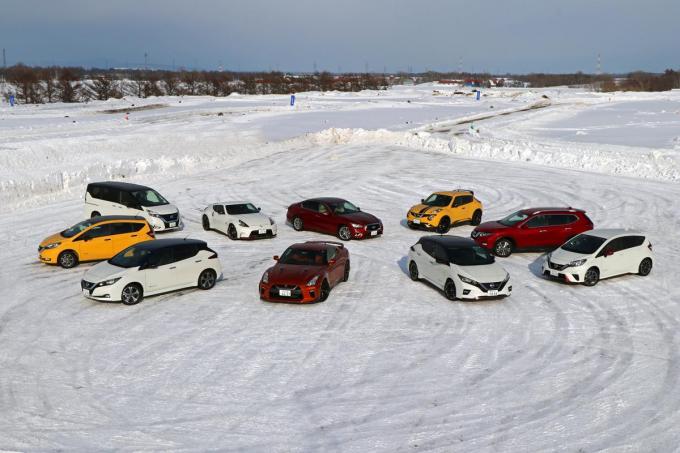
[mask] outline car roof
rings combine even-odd
[[[251,204],[255,205],[251,202],[247,201],[228,201],[224,202],[220,202],[212,203],[214,206],[215,204],[229,206],[234,205]]]
[[[137,244],[137,246],[144,250],[155,250],[164,248],[183,244],[198,245],[208,245],[205,241],[194,239],[167,238],[169,239],[159,239],[151,240],[143,242]]]
[[[520,210],[525,214],[532,215],[540,213],[572,213],[579,212],[583,213],[583,210],[570,207],[538,207],[534,208],[528,208]]]
[[[137,216],[115,215],[111,215],[109,216],[97,216],[90,219],[93,223],[97,223],[109,221],[142,221],[147,222],[143,217]]]
[[[131,183],[116,181],[104,181],[102,182],[98,182],[90,183],[87,187],[94,186],[98,186],[107,187],[127,191],[146,190],[151,189],[148,187]]]
[[[437,191],[433,193],[438,194],[452,196],[464,194],[465,195],[474,195],[474,191],[465,189],[453,189],[455,190],[445,191]]]
[[[427,241],[425,242],[432,242],[442,246],[446,248],[456,248],[471,247],[475,245],[475,241],[470,238],[457,236],[439,235],[422,236],[419,242]]]
[[[341,198],[331,197],[322,197],[318,198],[314,198],[303,201],[314,201],[323,203],[327,203],[331,204],[335,203],[339,203],[347,201],[347,200]]]
[[[344,248],[344,245],[341,243],[330,241],[309,241],[302,243],[296,243],[289,246],[289,248],[292,248],[308,250],[323,251],[327,245],[331,245],[335,246],[339,248]]]
[[[627,235],[631,235],[646,236],[646,235],[637,230],[627,229],[623,229],[619,228],[617,229],[611,228],[613,229],[595,229],[586,231],[582,233],[592,236],[608,239],[618,236]]]

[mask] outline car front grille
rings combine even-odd
[[[366,227],[368,231],[376,231],[380,229],[380,224],[378,223],[371,223],[373,224],[368,224]]]
[[[302,292],[299,286],[291,285],[275,285],[270,288],[269,294],[271,298],[281,299],[288,300],[302,300]],[[279,289],[290,290],[291,292],[291,296],[281,296],[279,293]]]
[[[506,283],[507,283],[507,279],[506,281],[497,282],[481,283],[479,284],[480,288],[483,292],[494,291],[500,291],[504,288]]]
[[[164,221],[169,222],[173,222],[178,220],[178,213],[173,213],[171,214],[161,215],[161,217]]]
[[[266,238],[273,237],[273,230],[271,229],[267,229],[265,233],[260,234],[258,230],[254,230],[250,233],[249,237],[250,239],[261,238]]]
[[[569,266],[567,265],[563,265],[559,264],[549,261],[548,264],[549,268],[555,270],[563,270],[567,268]]]

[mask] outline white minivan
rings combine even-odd
[[[85,197],[85,217],[91,217],[113,215],[125,215],[140,216],[146,219],[155,231],[175,230],[183,228],[182,221],[177,207],[169,202],[158,192],[148,187],[130,183],[109,181],[92,183],[88,184]]]

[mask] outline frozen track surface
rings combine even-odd
[[[68,271],[37,264],[35,249],[40,238],[82,217],[81,198],[0,218],[3,297],[0,306],[0,449],[140,450],[358,451],[669,451],[680,445],[680,316],[676,258],[680,252],[679,186],[518,164],[463,160],[452,156],[388,147],[332,147],[281,153],[235,167],[156,185],[182,210],[189,225],[182,234],[207,240],[220,254],[226,276],[212,291],[189,290],[146,299],[134,308],[85,300],[79,293],[79,280],[87,265]],[[411,282],[406,273],[406,251],[421,235],[402,226],[405,209],[434,189],[471,187],[486,206],[485,219],[492,219],[518,208],[535,205],[570,205],[585,208],[598,226],[633,226],[649,233],[655,246],[655,268],[649,277],[625,276],[588,288],[540,279],[540,254],[518,254],[500,262],[511,274],[515,294],[503,301],[451,302],[427,284]],[[283,223],[287,204],[316,195],[344,196],[384,220],[387,235],[380,239],[348,243],[352,265],[350,281],[335,288],[326,303],[309,306],[269,304],[258,300],[256,283],[275,255],[292,242],[324,237],[313,233],[297,233]],[[251,198],[281,224],[279,238],[256,242],[230,242],[225,236],[201,230],[199,212],[211,200]],[[453,229],[451,234],[469,235],[470,226]]]

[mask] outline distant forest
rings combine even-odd
[[[177,71],[133,69],[106,69],[74,67],[34,67],[19,64],[0,70],[0,80],[5,81],[1,89],[6,99],[12,94],[19,103],[33,104],[57,102],[83,102],[128,96],[146,97],[170,95],[196,95],[227,96],[233,93],[248,94],[289,94],[308,91],[344,91],[379,90],[409,80],[416,83],[449,79],[473,80],[511,79],[527,83],[533,87],[563,86],[588,86],[601,91],[629,90],[634,91],[663,91],[680,87],[680,72],[668,70],[661,74],[638,72],[618,76],[576,73],[572,74],[552,74],[504,75],[430,72],[413,74],[402,73],[396,74],[355,73],[335,74],[320,72],[309,74],[286,74],[281,72]]]

